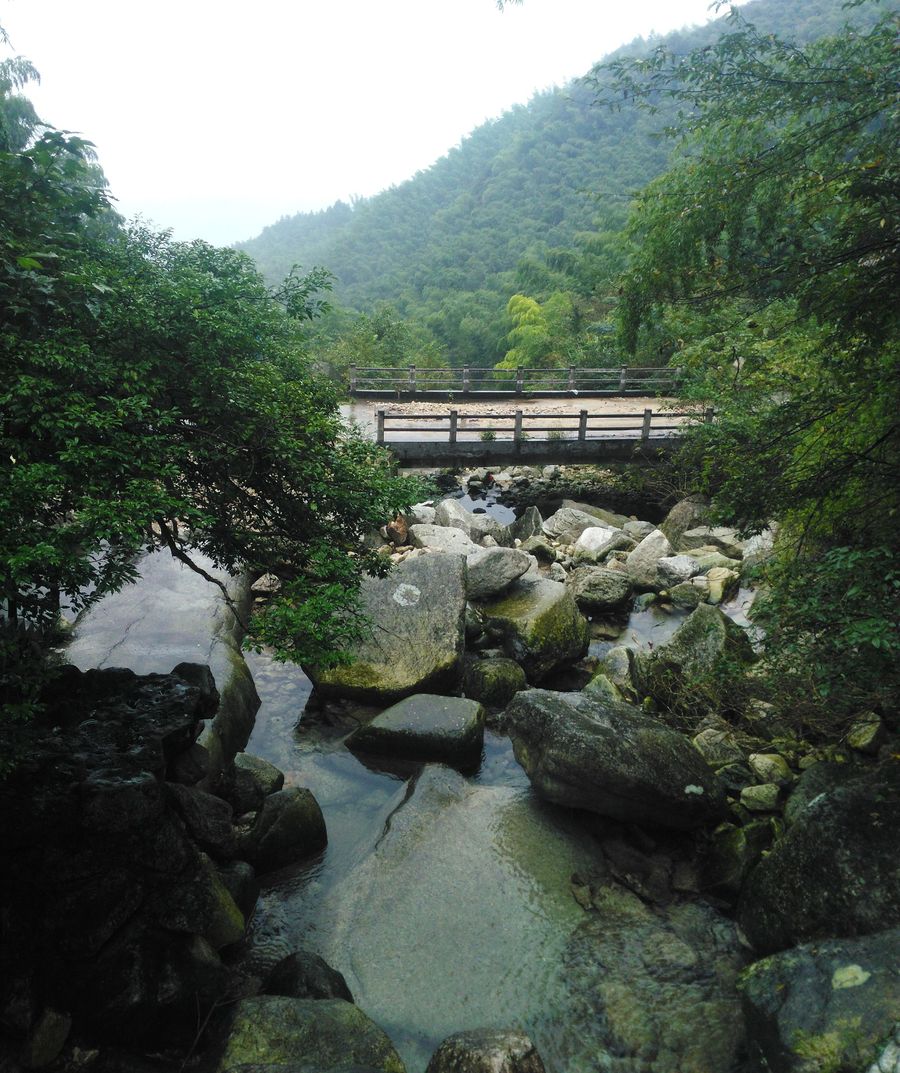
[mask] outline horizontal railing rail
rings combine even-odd
[[[571,414],[537,413],[529,411],[465,413],[451,407],[445,414],[397,412],[381,409],[376,410],[376,440],[380,444],[412,439],[411,433],[418,433],[420,439],[452,444],[473,438],[507,440],[519,443],[534,438],[586,441],[614,437],[647,440],[654,436],[677,436],[686,423],[714,420],[713,409],[677,411],[647,408],[640,412],[619,414],[592,413],[584,409]]]
[[[677,388],[684,372],[679,368],[633,367],[584,368],[572,367],[556,370],[521,368],[510,370],[487,369],[471,367],[453,368],[420,368],[412,365],[404,369],[351,366],[348,371],[347,389],[350,395],[386,393],[401,395],[423,393],[463,394],[494,393],[517,395],[551,393],[622,395],[641,395],[674,392]]]

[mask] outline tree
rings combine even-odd
[[[292,273],[278,289],[268,290],[247,255],[198,242],[182,243],[137,225],[125,226],[111,213],[103,179],[84,141],[47,129],[24,145],[9,144],[0,153],[0,341],[5,376],[0,384],[0,596],[6,621],[3,682],[20,706],[30,698],[20,671],[23,638],[40,637],[53,627],[62,600],[77,611],[134,579],[140,550],[163,548],[193,566],[197,550],[227,569],[276,567],[287,581],[281,603],[256,624],[256,636],[291,658],[330,663],[363,627],[353,613],[355,590],[363,573],[384,570],[379,560],[363,551],[359,538],[414,496],[416,486],[394,477],[388,456],[343,427],[333,387],[311,373],[303,352],[302,325],[322,311],[329,278],[327,272]]]
[[[878,16],[873,1],[857,0],[869,23],[802,47],[759,32],[732,10],[731,31],[712,46],[682,57],[660,49],[645,59],[612,63],[616,92],[655,110],[668,97],[680,110],[671,132],[682,139],[676,164],[641,194],[628,231],[637,248],[622,284],[621,340],[632,352],[662,345],[678,350],[678,364],[692,369],[688,396],[718,409],[719,421],[696,431],[688,445],[687,466],[702,473],[724,511],[753,531],[775,516],[783,521],[780,562],[769,576],[769,652],[810,678],[812,693],[847,712],[888,692],[898,649],[896,576],[884,567],[897,549],[897,450],[900,397],[897,294],[900,235],[895,13]]]

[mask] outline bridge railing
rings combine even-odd
[[[648,440],[654,437],[676,437],[687,423],[713,420],[713,410],[674,411],[646,408],[641,412],[618,414],[593,414],[584,409],[572,414],[545,413],[517,410],[511,413],[465,413],[453,408],[442,414],[397,412],[381,409],[376,410],[376,439],[379,444],[416,440],[454,444],[472,440],[525,442],[529,440],[569,440],[585,442],[589,440],[628,439]]]
[[[681,368],[631,367],[540,369],[524,368],[506,370],[469,367],[453,368],[421,368],[411,365],[404,369],[350,366],[347,387],[350,395],[385,396],[463,394],[555,395],[638,396],[666,395],[675,391],[682,377]]]

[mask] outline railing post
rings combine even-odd
[[[579,411],[578,441],[585,441],[587,437],[587,427],[588,411],[584,409]]]
[[[652,417],[652,409],[647,407],[644,411],[641,439],[645,441],[649,440],[650,436]]]
[[[385,441],[385,412],[382,408],[376,411],[377,425],[376,441],[378,445],[383,445]]]
[[[449,443],[454,444],[457,442],[458,417],[458,411],[452,408],[449,413],[450,422],[449,427]]]
[[[705,423],[712,423],[714,419],[714,415],[715,413],[714,409],[710,407],[704,411],[704,419]]]
[[[468,366],[464,366],[462,371],[463,383],[463,392],[468,393],[471,387],[470,380],[470,370]]]
[[[416,390],[416,365],[410,365],[408,372],[408,389],[411,394],[415,394]]]
[[[575,391],[575,367],[569,367],[568,374],[568,389],[571,393]]]
[[[521,395],[524,389],[524,370],[521,366],[516,369],[516,394]]]
[[[676,391],[679,390],[684,374],[684,367],[676,367],[674,371],[674,378],[672,384],[672,390]]]
[[[514,416],[514,434],[513,439],[515,444],[521,443],[522,438],[522,426],[523,412],[520,410],[516,410]]]
[[[350,366],[348,371],[349,375],[349,390],[351,395],[355,395],[357,391],[357,368],[355,364]]]
[[[626,390],[627,378],[627,366],[623,365],[620,370],[619,391],[620,394],[624,394]]]

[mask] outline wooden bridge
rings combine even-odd
[[[442,413],[379,409],[375,413],[375,441],[391,450],[403,464],[448,465],[463,463],[482,465],[515,462],[594,462],[659,457],[673,451],[686,424],[713,420],[713,410],[676,411],[647,408],[634,413],[592,412],[585,409],[569,413],[546,413],[520,409],[509,412],[464,412],[453,407]]]
[[[348,391],[351,397],[376,398],[428,398],[452,401],[454,394],[470,399],[519,396],[544,397],[664,396],[676,390],[682,374],[679,368],[630,367],[541,369],[523,368],[508,370],[469,367],[455,368],[419,368],[412,365],[404,369],[350,366],[348,373]]]

